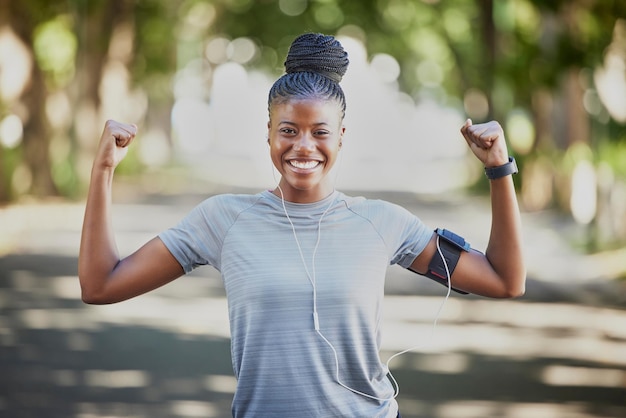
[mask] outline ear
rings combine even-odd
[[[343,137],[345,133],[345,126],[342,126],[340,132],[339,144],[339,148],[341,148],[343,143]]]
[[[267,127],[268,131],[266,136],[267,140],[268,147],[270,145],[270,141],[269,137],[271,126],[271,121],[268,120],[267,125]]]

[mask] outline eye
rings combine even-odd
[[[325,130],[318,130],[314,132],[314,135],[319,137],[320,136],[327,136],[331,133],[329,131]]]
[[[284,128],[280,128],[279,132],[285,135],[293,135],[296,133],[295,129],[288,127],[282,127]]]

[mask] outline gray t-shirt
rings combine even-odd
[[[282,200],[267,190],[255,195],[220,195],[209,198],[200,204],[176,226],[158,235],[187,273],[199,265],[211,265],[221,272],[227,295],[231,334],[231,354],[237,385],[232,407],[233,417],[395,417],[397,413],[393,387],[386,376],[387,370],[379,357],[381,334],[380,326],[386,269],[392,263],[408,268],[426,245],[432,233],[417,217],[399,206],[383,201],[347,196],[337,191],[322,201],[309,204],[285,203],[289,219],[285,214]],[[340,381],[351,388],[384,400],[375,400],[352,392],[337,383],[335,358],[331,348],[314,329],[313,312],[313,286],[311,278],[315,282],[320,332],[336,349]],[[303,264],[289,218],[293,223],[307,268]],[[323,213],[316,254],[313,262],[313,255],[318,237],[318,222]]]

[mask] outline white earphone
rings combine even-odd
[[[329,347],[333,353],[335,361],[335,379],[338,384],[356,394],[372,399],[382,401],[388,401],[396,398],[399,394],[399,385],[390,370],[389,363],[395,358],[406,353],[413,351],[422,346],[414,346],[391,356],[386,363],[389,378],[394,388],[394,393],[392,397],[388,398],[381,398],[359,391],[348,386],[341,381],[339,374],[339,362],[337,352],[333,345],[323,334],[320,329],[319,318],[317,310],[317,296],[316,279],[315,260],[321,237],[321,226],[323,219],[335,202],[333,198],[330,203],[318,220],[317,231],[317,239],[312,253],[311,262],[312,271],[310,273],[297,235],[296,229],[288,213],[285,203],[283,192],[279,184],[277,187],[281,195],[281,199],[284,212],[290,224],[302,263],[307,277],[313,288],[313,325],[316,332]],[[431,338],[434,333],[439,317],[447,300],[451,292],[451,279],[449,270],[439,244],[439,235],[436,239],[437,250],[444,263],[448,281],[447,293],[438,310],[435,317],[431,333]]]
[[[321,237],[321,227],[323,219],[335,202],[333,198],[328,206],[320,216],[317,226],[317,237],[311,258],[311,271],[308,269],[295,226],[292,221],[288,213],[285,202],[283,190],[276,178],[273,163],[272,166],[272,174],[275,182],[280,193],[283,210],[290,224],[302,263],[307,277],[312,286],[313,294],[312,307],[313,325],[314,329],[319,336],[328,346],[332,351],[335,361],[335,379],[338,384],[348,390],[359,395],[372,399],[382,401],[388,401],[396,398],[399,394],[399,385],[390,370],[389,364],[394,358],[420,348],[422,346],[415,346],[394,354],[387,360],[386,365],[389,378],[394,388],[394,393],[392,397],[388,398],[381,398],[359,391],[348,386],[341,381],[339,374],[339,362],[336,350],[332,343],[326,338],[320,330],[319,318],[317,310],[317,296],[316,277],[315,260]],[[451,293],[451,278],[447,263],[440,247],[439,240],[439,235],[436,239],[437,251],[443,261],[448,281],[447,292],[436,313],[431,332],[431,337],[433,336],[438,320],[443,308]],[[340,155],[335,180],[335,185],[337,180],[342,158]],[[339,143],[339,149],[341,149],[342,143],[342,137]],[[272,146],[268,137],[267,142],[270,147]]]

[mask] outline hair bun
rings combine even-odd
[[[296,38],[291,45],[284,65],[287,73],[304,72],[308,72],[317,73],[334,81],[339,83],[346,72],[349,62],[347,53],[339,41],[332,36],[313,33],[306,33]]]

